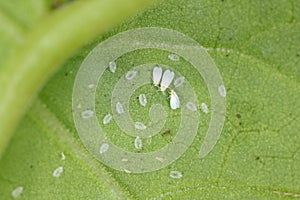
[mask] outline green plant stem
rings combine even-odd
[[[98,34],[118,23],[126,17],[131,15],[154,0],[147,0],[92,0],[90,1],[78,1],[53,14],[35,28],[33,32],[29,33],[23,44],[16,49],[15,53],[9,60],[0,70],[0,84],[1,88],[0,93],[0,157],[3,152],[17,124],[41,87],[45,82],[51,73],[69,56],[77,49],[85,43],[93,38]]]

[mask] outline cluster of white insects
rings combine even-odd
[[[170,85],[172,82],[174,78],[174,72],[169,70],[168,69],[163,72],[161,67],[157,66],[155,66],[153,70],[153,78],[152,76],[154,86],[160,87],[160,91],[164,92]],[[171,108],[175,110],[176,109],[180,107],[180,101],[178,96],[174,90],[175,89],[171,89],[170,94],[170,104]],[[176,79],[176,81],[174,83],[175,87],[181,85],[180,83],[183,82],[183,77]]]
[[[171,109],[176,110],[174,109],[180,108],[180,101],[178,96],[174,89],[178,87],[183,84],[185,80],[184,77],[178,77],[175,81],[174,79],[175,74],[172,70],[167,69],[163,72],[163,68],[157,65],[153,69],[152,79],[154,86],[159,87],[159,90],[164,93],[169,88],[170,99],[170,105]],[[140,94],[138,99],[141,106],[146,107],[147,101],[146,94]],[[138,136],[134,140],[134,145],[136,149],[142,149],[142,139]],[[116,102],[116,110],[118,114],[124,114],[124,107],[120,102]],[[129,80],[133,79],[137,74],[137,71],[128,71],[125,76],[126,79]],[[117,67],[115,62],[109,62],[109,70],[113,73],[115,73]],[[107,124],[111,121],[113,117],[111,114],[107,114],[103,119],[103,124]],[[147,128],[144,124],[140,122],[136,122],[134,126],[139,130],[144,130]],[[100,154],[104,153],[109,149],[109,144],[103,143],[100,149]],[[87,118],[94,114],[86,111],[83,116],[83,117]],[[172,59],[177,61],[179,58],[175,55],[171,55]],[[170,86],[173,81],[174,80],[174,87],[171,90]],[[189,109],[195,111],[194,107]],[[186,105],[189,107],[189,104]]]

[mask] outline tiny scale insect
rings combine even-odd
[[[136,122],[135,124],[135,128],[139,130],[145,130],[147,128],[144,124],[140,122]]]
[[[114,61],[110,61],[112,62],[109,62],[109,68],[112,73],[115,73],[117,66],[115,62]]]
[[[209,111],[208,106],[203,102],[202,104],[201,102],[201,108],[202,110],[206,115]]]
[[[125,77],[127,80],[131,80],[137,75],[137,71],[128,71],[125,76]]]
[[[99,153],[102,154],[106,152],[109,148],[109,144],[105,143],[103,143],[100,148]]]
[[[91,110],[86,110],[81,113],[83,119],[87,119],[93,116],[94,114],[95,113]]]
[[[171,171],[170,173],[170,177],[175,179],[179,179],[182,178],[182,173],[178,171]]]
[[[141,105],[145,107],[147,103],[147,99],[145,94],[140,94],[138,98],[139,100],[140,105]]]
[[[119,102],[117,102],[116,105],[116,110],[118,114],[120,114],[124,113],[124,109],[123,105]]]
[[[138,149],[142,149],[142,140],[138,135],[135,139],[134,144],[135,148]]]
[[[57,168],[56,168],[53,173],[53,175],[52,173],[53,177],[57,178],[60,177],[64,170],[62,166],[61,166]]]
[[[195,104],[191,102],[188,102],[186,105],[189,110],[193,112],[197,111],[197,108]]]
[[[177,78],[174,82],[175,89],[176,88],[180,86],[184,83],[185,78],[184,77],[181,77]]]
[[[15,188],[12,192],[11,194],[13,198],[18,198],[22,193],[24,188],[22,186],[18,186],[20,187]]]
[[[179,61],[179,59],[180,59],[178,55],[174,54],[169,54],[168,57],[170,60],[175,61]]]
[[[103,123],[104,125],[109,123],[112,119],[112,115],[110,114],[109,114],[105,115],[105,117],[103,119]]]

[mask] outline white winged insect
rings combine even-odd
[[[169,86],[173,80],[174,78],[174,72],[170,71],[171,70],[166,70],[163,74],[160,86],[161,91],[164,92]]]
[[[158,86],[162,76],[162,68],[157,66],[158,65],[156,65],[153,70],[153,76],[152,78],[154,86]]]
[[[174,90],[171,90],[170,95],[170,105],[173,110],[174,110],[180,107],[180,102],[179,98]]]

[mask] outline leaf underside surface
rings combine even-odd
[[[0,161],[0,199],[10,199],[12,191],[19,186],[24,187],[19,199],[202,199],[291,199],[300,197],[300,123],[300,5],[297,0],[267,1],[191,0],[185,1],[169,0],[158,2],[101,35],[78,50],[71,58],[67,58],[56,73],[46,83],[19,124],[9,144]],[[144,27],[158,27],[176,30],[192,38],[205,48],[214,61],[220,72],[227,91],[226,102],[226,119],[220,139],[210,154],[203,159],[199,159],[198,154],[210,121],[210,114],[201,113],[197,136],[186,152],[177,160],[168,166],[155,172],[137,174],[121,172],[108,167],[92,157],[81,142],[74,124],[72,110],[72,92],[76,74],[83,60],[97,44],[122,31]],[[0,1],[1,18],[3,25],[0,29],[0,64],[4,63],[6,58],[22,38],[24,34],[29,34],[36,24],[49,15],[59,6],[68,6],[61,1],[45,1],[38,6],[33,0],[13,7],[8,1]],[[204,82],[200,75],[192,73],[190,64],[183,60],[175,64],[167,59],[169,53],[160,50],[149,49],[129,53],[117,60],[117,70],[115,74],[107,72],[98,86],[96,101],[104,94],[110,95],[116,81],[133,66],[144,63],[166,62],[189,80],[197,95],[199,104],[205,102],[210,108],[210,97]],[[148,112],[143,112],[136,98],[141,93],[151,93],[147,103],[158,102],[165,106],[170,117],[161,133],[168,130],[176,132],[180,121],[169,107],[167,96],[158,95],[155,87],[149,85],[135,91],[132,97],[130,106],[131,114],[136,120],[149,120]],[[135,151],[131,138],[122,135],[122,131],[112,122],[111,126],[103,126],[109,137],[115,144],[129,151]],[[162,147],[170,142],[172,135],[158,134],[152,141],[156,146],[143,149],[145,153]],[[99,102],[95,107],[100,124],[110,105]],[[52,173],[61,165],[64,170],[60,177],[54,177]],[[170,171],[180,171],[183,177],[176,179],[170,177]],[[32,15],[27,15],[28,9]]]

